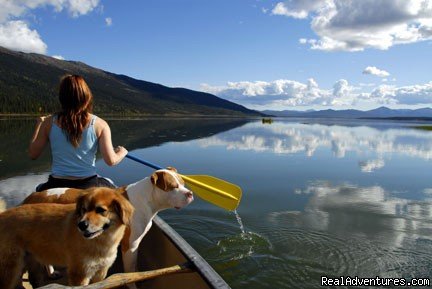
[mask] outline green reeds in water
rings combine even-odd
[[[432,131],[432,126],[414,126],[413,128],[421,130]]]
[[[271,118],[262,118],[262,123],[265,124],[271,124],[273,121],[273,119]]]

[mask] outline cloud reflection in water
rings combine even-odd
[[[335,158],[345,158],[347,153],[356,153],[359,158],[358,165],[362,172],[371,172],[383,168],[386,164],[385,160],[393,155],[400,155],[427,160],[432,160],[432,134],[405,127],[382,129],[366,126],[350,126],[294,123],[288,122],[276,122],[269,126],[263,126],[259,123],[251,123],[232,132],[227,132],[198,141],[201,147],[222,146],[230,150],[252,151],[260,153],[266,152],[276,154],[304,154],[309,157],[313,157],[318,150],[331,151]]]
[[[366,276],[370,274],[377,274],[381,276],[403,277],[429,276],[431,272],[430,266],[432,259],[430,252],[430,247],[432,243],[432,202],[411,200],[394,197],[379,186],[362,187],[349,184],[335,185],[325,181],[311,182],[304,190],[296,190],[297,194],[310,196],[303,211],[290,211],[272,212],[267,217],[273,228],[283,228],[277,234],[284,232],[285,236],[279,236],[279,244],[274,246],[286,246],[286,250],[298,258],[317,260],[317,256],[323,256],[319,260],[320,266],[334,268],[336,274],[360,274]]]
[[[36,186],[41,183],[46,182],[48,178],[48,174],[40,174],[36,175],[19,176],[6,179],[0,181],[0,208],[1,206],[1,202],[3,202],[7,208],[13,207],[19,205],[23,201],[26,196],[35,191]]]

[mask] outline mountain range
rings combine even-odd
[[[342,110],[323,110],[301,111],[285,110],[281,111],[269,110],[258,112],[208,93],[201,92],[183,88],[172,88],[159,84],[136,79],[125,75],[121,75],[95,68],[81,62],[60,60],[49,56],[31,53],[18,52],[0,47],[0,114],[41,114],[54,112],[58,110],[57,90],[61,77],[66,74],[78,74],[83,76],[88,83],[93,93],[96,113],[120,115],[136,115],[187,116],[263,116],[268,115],[280,117],[353,118],[432,118],[432,108],[413,109],[392,109],[385,107],[364,111],[352,109]]]
[[[0,47],[0,113],[6,114],[15,113],[50,113],[58,110],[58,87],[60,78],[66,74],[78,74],[83,76],[90,87],[94,96],[95,112],[120,115],[129,115],[133,114],[148,115],[197,116],[260,116],[259,112],[248,109],[242,106],[210,94],[183,88],[172,88],[158,84],[132,78],[125,75],[116,74],[92,67],[82,62],[61,60],[40,54],[17,52]]]
[[[432,118],[432,108],[410,109],[392,109],[385,107],[380,107],[378,108],[366,111],[352,109],[342,110],[335,110],[331,109],[323,110],[298,111],[288,110],[280,111],[270,110],[266,110],[262,111],[262,113],[273,116],[280,117],[307,117],[314,118],[312,117],[321,118]]]

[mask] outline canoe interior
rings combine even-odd
[[[168,288],[181,288],[196,289],[219,288],[229,288],[220,276],[209,266],[195,250],[168,225],[161,219],[156,216],[153,226],[141,243],[139,248],[138,271],[144,271],[157,269],[185,263],[190,260],[195,266],[196,272],[190,273],[183,273],[159,277],[155,279],[144,281],[138,284],[139,288],[151,289]],[[120,258],[116,258],[118,259],[112,269],[115,272],[122,272]],[[204,263],[199,262],[204,261]]]
[[[205,289],[210,288],[227,289],[231,288],[227,284],[210,266],[191,246],[168,225],[157,216],[152,227],[139,246],[138,271],[144,271],[158,269],[188,262],[191,262],[196,271],[191,273],[182,273],[171,275],[158,277],[158,278],[137,283],[138,288],[153,289],[157,289],[162,288],[167,289],[172,288]],[[123,272],[120,251],[116,261],[110,270],[108,274]],[[32,288],[29,284],[24,282],[25,288]],[[64,284],[65,280],[60,281],[56,280],[55,282]]]

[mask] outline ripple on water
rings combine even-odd
[[[271,252],[272,246],[270,242],[265,238],[258,233],[250,232],[245,232],[239,234],[228,236],[218,241],[216,246],[212,248],[215,253],[219,256],[220,260],[240,260],[251,256],[254,254],[267,254]]]
[[[384,277],[404,277],[409,278],[416,277],[431,276],[432,258],[430,253],[431,243],[429,239],[422,239],[404,234],[403,247],[397,246],[392,243],[386,242],[385,238],[380,242],[365,235],[357,234],[338,235],[329,230],[318,230],[313,227],[309,227],[302,223],[302,216],[298,213],[281,215],[272,221],[277,222],[272,227],[264,226],[257,230],[271,241],[274,247],[274,251],[280,253],[283,260],[282,269],[274,272],[275,278],[285,278],[286,288],[294,287],[299,288],[318,288],[320,276],[338,276],[343,275],[367,277],[379,276]],[[284,218],[278,222],[279,217]],[[386,232],[379,232],[385,234]]]
[[[260,276],[267,275],[265,273],[269,264],[283,263],[282,259],[274,255],[272,245],[268,239],[262,235],[255,232],[247,231],[244,233],[239,233],[227,236],[219,240],[215,246],[207,248],[203,253],[206,259],[210,260],[215,269],[226,279],[233,288],[240,288],[258,282],[262,279]]]
[[[396,246],[386,240],[387,232],[379,232],[383,235],[372,240],[371,235],[353,234],[336,234],[330,230],[305,225],[302,213],[282,214],[274,216],[271,223],[243,216],[246,233],[242,233],[233,214],[214,217],[208,216],[204,217],[198,216],[196,212],[191,212],[190,215],[171,215],[168,220],[183,237],[219,272],[232,288],[244,288],[248,287],[259,288],[321,288],[319,282],[322,276],[336,276],[343,275],[367,277],[423,277],[432,276],[432,257],[430,250],[432,243],[430,239],[404,234],[401,245]]]

